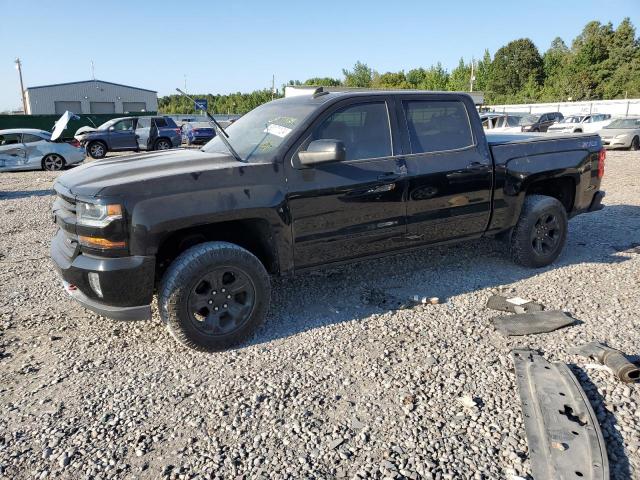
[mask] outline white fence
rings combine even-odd
[[[612,100],[592,101],[570,102],[544,103],[512,105],[485,105],[484,108],[490,111],[501,112],[521,112],[538,113],[538,114],[556,111],[561,112],[564,116],[580,114],[601,113],[607,113],[617,117],[623,117],[635,115],[640,115],[640,99],[628,99],[623,100]]]

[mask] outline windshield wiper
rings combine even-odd
[[[205,114],[208,118],[216,133],[221,140],[225,145],[234,158],[238,161],[244,163],[248,163],[247,161],[243,160],[241,156],[237,153],[230,143],[228,139],[229,136],[211,114],[206,110],[204,110]],[[179,88],[176,88],[176,91],[183,95],[194,103],[194,105],[198,105],[196,101]]]

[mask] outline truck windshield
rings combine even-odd
[[[255,162],[272,161],[277,149],[296,127],[315,110],[316,106],[304,104],[281,103],[276,101],[258,107],[242,117],[224,130],[229,136],[228,140],[243,160],[247,162]],[[227,148],[217,135],[203,147],[202,151],[207,152],[228,153]]]

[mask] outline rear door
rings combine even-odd
[[[135,131],[135,119],[123,119],[113,124],[109,131],[110,148],[113,150],[134,150],[138,148],[138,144]]]
[[[460,96],[422,96],[408,95],[403,97],[398,107],[406,149],[410,154],[406,156],[408,183],[407,217],[409,238],[416,243],[432,243],[481,235],[486,228],[490,217],[493,170],[491,158],[481,129],[473,126],[469,115],[477,115],[471,102]]]
[[[50,149],[47,148],[50,142],[35,134],[24,133],[22,136],[22,140],[26,150],[27,163],[35,168],[39,168],[41,166],[41,162],[46,153],[49,153]]]
[[[27,160],[25,145],[22,142],[22,135],[19,133],[8,133],[4,134],[0,134],[0,168],[7,169],[16,169],[25,168]]]
[[[138,118],[137,121],[135,133],[137,138],[138,148],[143,150],[147,149],[149,138],[151,126],[151,118]]]
[[[315,121],[285,163],[287,169],[288,201],[292,222],[295,267],[300,268],[361,257],[399,248],[405,240],[406,230],[405,206],[406,172],[403,157],[394,154],[399,151],[399,144],[392,131],[397,129],[389,98],[380,96],[350,99],[333,106]],[[305,149],[310,142],[318,139],[337,139],[345,144],[347,157],[345,161],[304,168],[299,163],[297,152]]]

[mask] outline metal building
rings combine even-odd
[[[79,114],[113,114],[137,112],[156,112],[158,108],[157,92],[155,91],[98,80],[89,80],[76,82],[30,87],[25,90],[27,109],[27,114],[35,115],[56,114],[60,115],[67,110]]]

